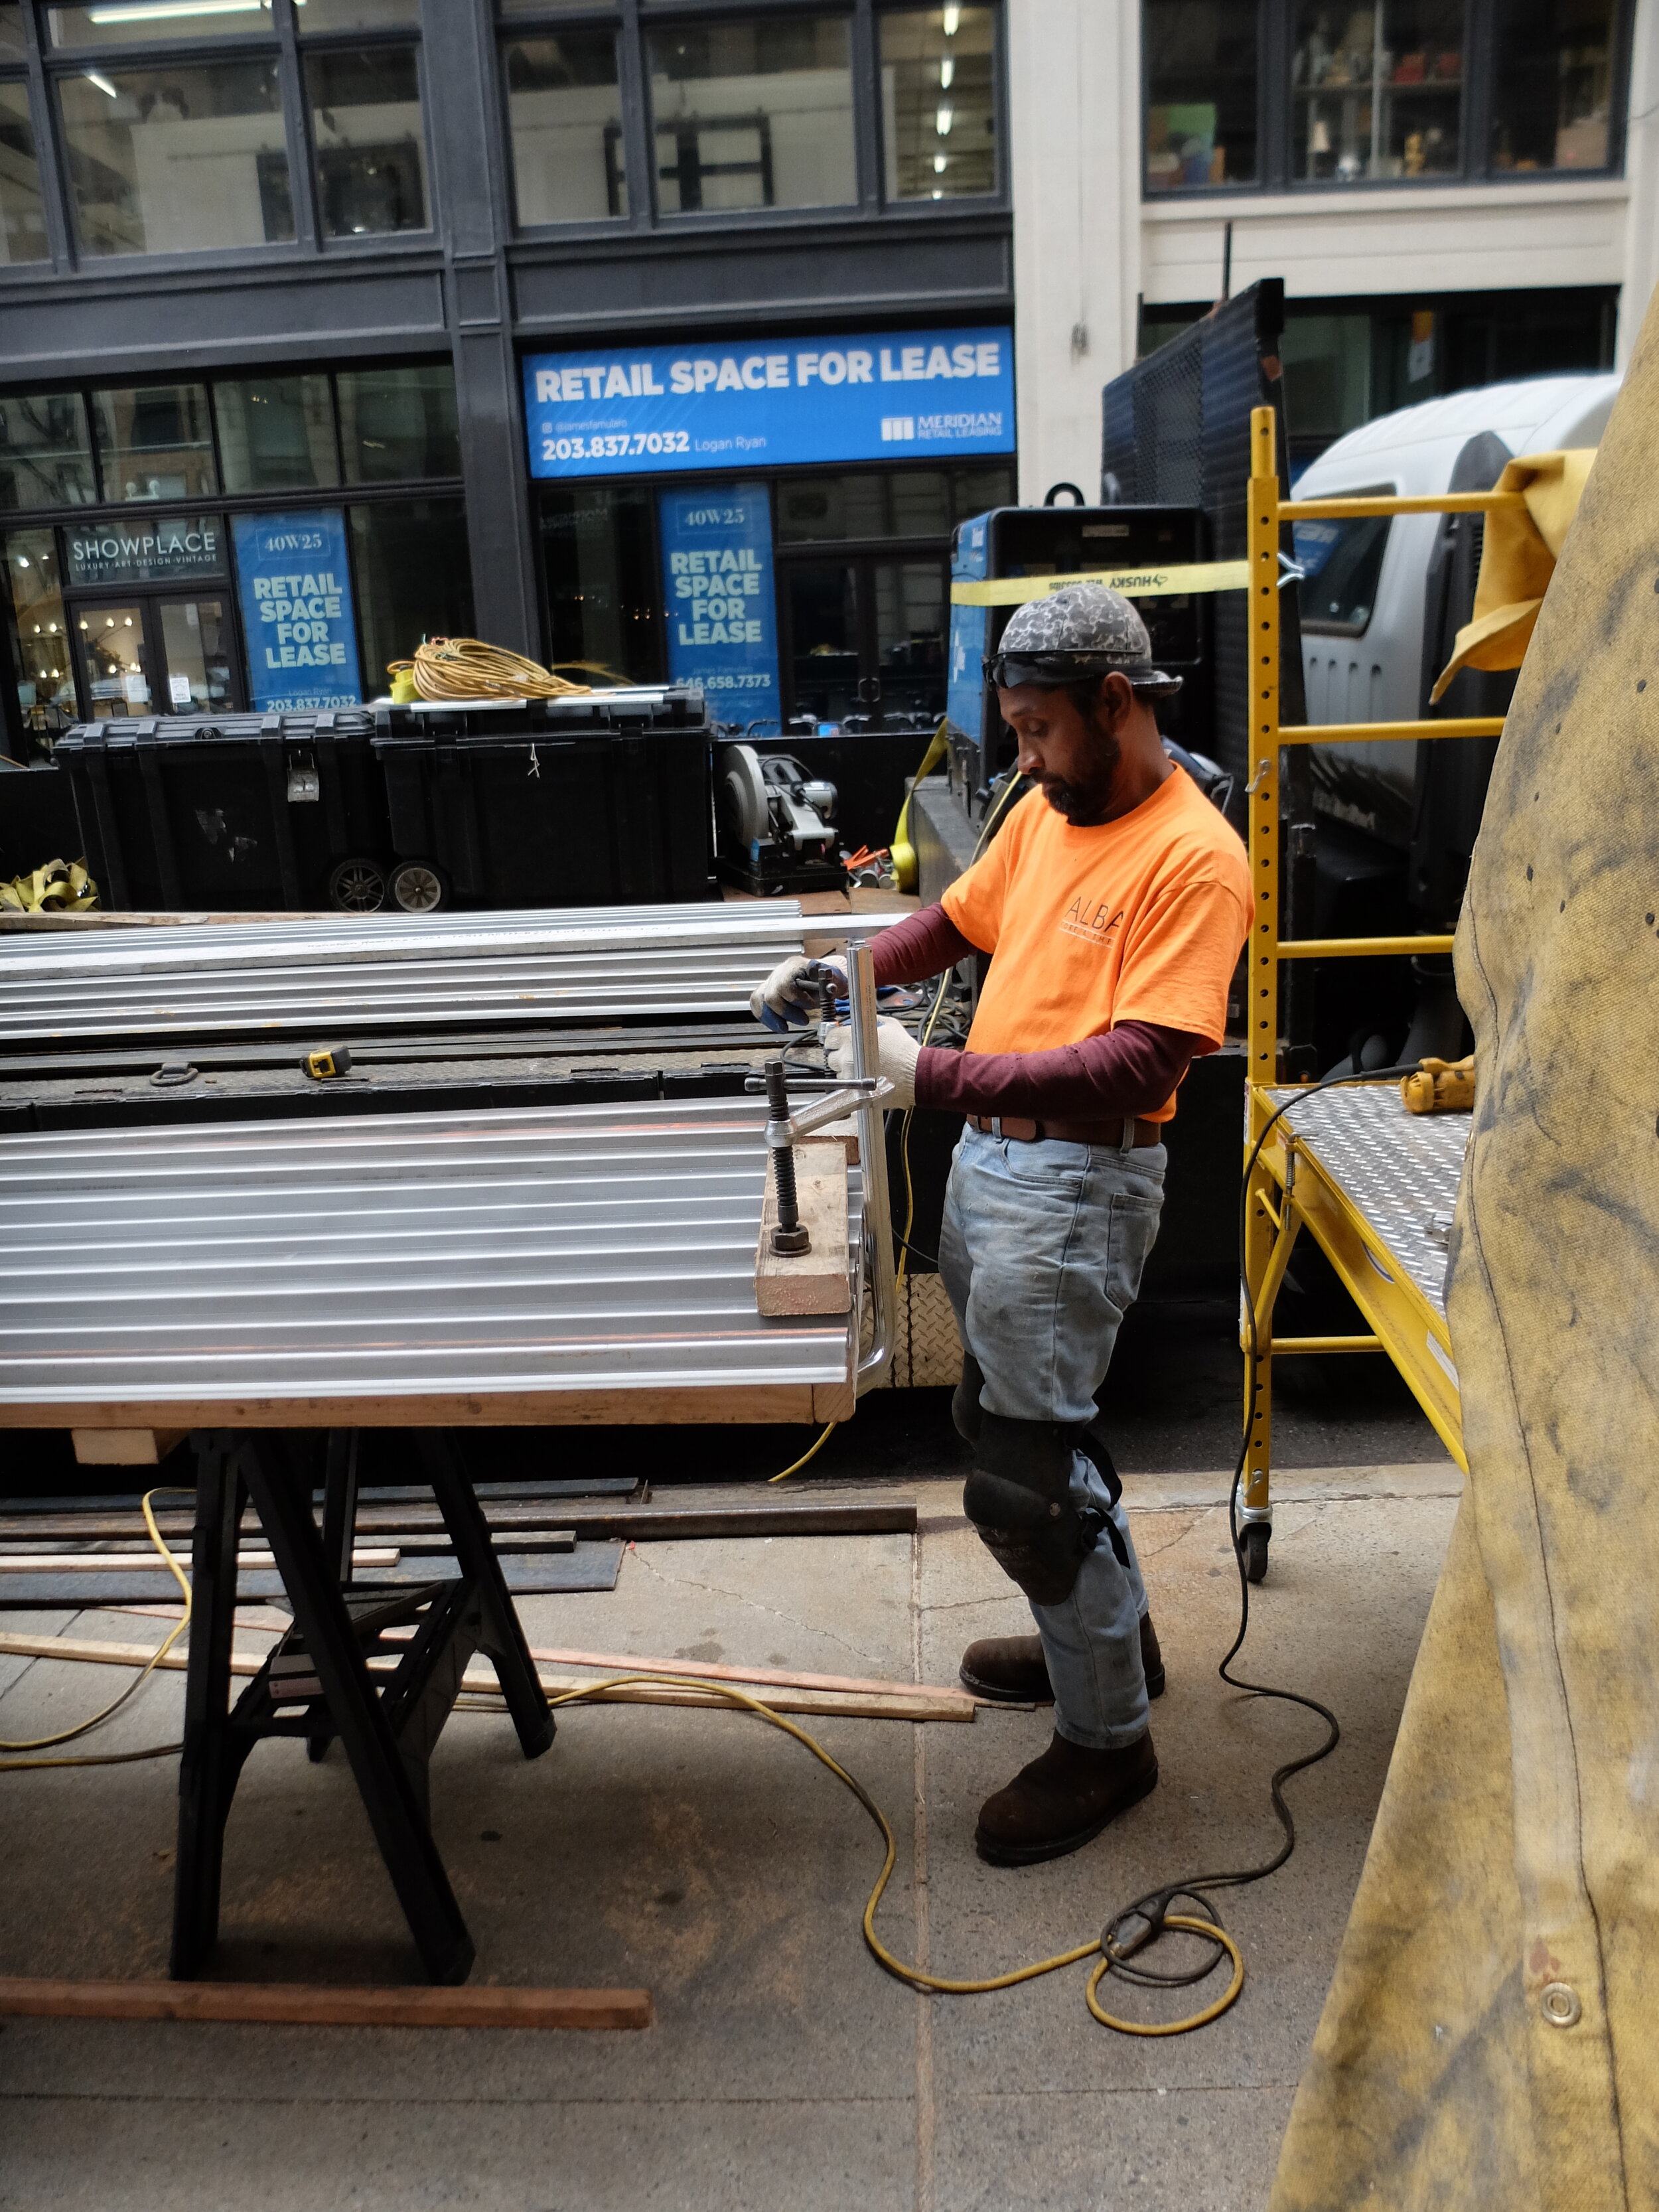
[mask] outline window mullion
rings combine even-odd
[[[273,21],[280,40],[278,67],[296,245],[313,254],[320,250],[319,217],[311,150],[310,119],[293,0],[273,0]]]
[[[650,111],[649,71],[641,26],[639,0],[623,0],[622,19],[618,31],[618,88],[623,120],[624,156],[628,182],[628,228],[637,232],[652,228],[657,221],[656,143]]]
[[[882,149],[879,131],[880,81],[877,33],[871,0],[857,0],[850,27],[850,56],[854,108],[855,187],[859,206],[867,213],[878,212],[883,198]]]
[[[31,4],[23,9],[27,72],[48,244],[54,270],[73,274],[76,263],[74,228],[70,210],[70,192],[66,152],[52,76],[46,67],[39,11]]]
[[[1287,189],[1292,175],[1292,105],[1290,80],[1295,33],[1292,17],[1297,0],[1266,0],[1261,12],[1258,106],[1258,174],[1260,188],[1270,191]]]

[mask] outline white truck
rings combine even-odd
[[[1311,521],[1296,526],[1296,557],[1304,574],[1299,593],[1308,720],[1316,724],[1415,719],[1425,714],[1444,643],[1431,592],[1446,518],[1427,514],[1364,520]],[[1491,488],[1507,460],[1527,453],[1598,445],[1620,380],[1612,373],[1551,376],[1472,390],[1400,410],[1345,434],[1300,474],[1292,492],[1298,500],[1362,494],[1408,495]],[[1382,744],[1316,749],[1320,811],[1391,845],[1411,842],[1415,795],[1415,745]],[[1470,524],[1470,585],[1478,558],[1480,518]]]

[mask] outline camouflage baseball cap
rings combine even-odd
[[[983,663],[988,679],[1002,689],[1027,685],[1054,688],[1118,672],[1127,677],[1136,691],[1152,696],[1171,696],[1181,689],[1182,681],[1154,665],[1147,627],[1129,600],[1101,584],[1087,582],[1070,586],[1018,606],[1004,629],[998,651]]]

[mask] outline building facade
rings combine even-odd
[[[1265,276],[1285,279],[1286,399],[1294,459],[1307,459],[1344,431],[1396,407],[1492,380],[1623,362],[1659,272],[1659,9],[1651,0],[1155,0],[1116,7],[1091,0],[1007,0],[1022,499],[1038,497],[1056,479],[1097,480],[1102,383],[1222,296]]]
[[[1286,277],[1291,431],[1308,449],[1386,406],[1496,374],[1599,364],[1627,343],[1659,253],[1652,220],[1655,0],[1385,0],[1364,11],[1295,0],[0,0],[0,529],[8,586],[0,617],[9,753],[77,716],[341,702],[376,695],[422,635],[459,634],[639,679],[698,674],[733,721],[931,716],[942,706],[949,533],[962,517],[1067,480],[1097,493],[1102,383],[1163,334],[1261,273]]]

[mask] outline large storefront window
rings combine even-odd
[[[1378,0],[1358,8],[1346,0],[1142,0],[1147,72],[1145,189],[1149,193],[1241,185],[1345,187],[1617,168],[1624,157],[1619,127],[1626,59],[1615,0]],[[1289,82],[1267,82],[1267,57],[1279,56]]]
[[[1460,170],[1464,66],[1462,10],[1458,0],[1387,0],[1366,12],[1313,5],[1301,9],[1292,72],[1294,156],[1297,176],[1340,181],[1457,174]]]
[[[330,379],[319,374],[216,383],[213,397],[226,491],[234,493],[336,484],[340,480]]]
[[[40,169],[28,106],[27,86],[20,82],[0,82],[0,264],[26,264],[49,258]]]
[[[1257,129],[1259,9],[1256,0],[1146,0],[1145,24],[1147,79],[1145,172],[1147,190],[1249,183],[1257,176]]]
[[[662,212],[847,205],[856,199],[849,26],[845,17],[772,16],[769,19],[668,25],[647,33],[659,205]]]
[[[219,489],[205,386],[195,383],[100,389],[93,397],[105,498],[123,501],[192,498]]]
[[[629,204],[623,141],[616,33],[607,28],[511,40],[503,48],[517,215],[520,226],[605,219],[626,216]]]
[[[295,228],[283,121],[276,60],[251,58],[92,70],[57,80],[77,239],[82,253],[97,256],[222,249],[294,238]]]
[[[543,494],[540,520],[550,663],[574,674],[582,668],[638,683],[660,680],[664,667],[660,588],[654,544],[653,495],[645,486],[577,483],[549,486]]]
[[[1504,173],[1601,170],[1610,165],[1614,15],[1611,0],[1498,0],[1496,79],[1492,101],[1491,166]]]
[[[387,661],[407,657],[424,635],[471,633],[475,626],[452,368],[420,362],[0,398],[0,510],[18,519],[3,539],[10,657],[25,727],[47,738],[69,719],[341,705],[386,691]]]
[[[948,6],[885,12],[878,19],[886,192],[890,200],[940,199],[994,191],[997,178],[994,11],[987,6]]]
[[[52,393],[0,398],[0,509],[22,510],[92,503],[97,497],[86,402],[81,392]]]
[[[49,530],[9,532],[3,542],[3,558],[8,583],[7,617],[21,717],[24,728],[38,737],[54,734],[76,719],[76,694],[54,533]]]
[[[459,496],[388,501],[349,509],[352,551],[357,582],[357,617],[368,696],[389,690],[388,663],[410,657],[423,636],[474,635],[475,625],[465,503]]]
[[[453,368],[446,363],[428,366],[396,366],[341,372],[337,378],[342,447],[348,483],[380,483],[460,474],[459,434]]]
[[[770,500],[773,552],[766,607],[744,599],[739,617],[759,618],[764,637],[775,635],[781,720],[890,724],[936,718],[944,708],[950,532],[957,521],[1015,499],[1013,465],[1000,459],[950,469],[912,467],[807,472],[712,484],[688,495],[650,483],[547,484],[541,491],[540,523],[551,660],[641,681],[660,680],[667,669],[666,630],[694,611],[672,600],[662,557],[663,502],[692,510],[684,543],[738,546],[737,574],[758,566],[743,550],[754,534],[734,521],[737,495]],[[730,688],[720,693],[714,712],[723,720],[749,726],[754,696]],[[705,554],[698,565],[711,569],[706,612],[721,621],[737,602],[717,596],[726,571]],[[729,653],[732,682],[748,681],[754,658],[745,627],[744,641]]]
[[[55,137],[76,252],[82,258],[185,253],[297,243],[318,252],[332,240],[429,230],[434,222],[421,80],[421,0],[69,0],[37,8],[52,127],[31,109],[26,78],[0,80],[0,262],[46,258],[49,250],[36,163]],[[17,0],[0,0],[0,70],[27,59]],[[289,155],[312,175],[302,239]]]
[[[429,228],[429,199],[416,53],[413,47],[379,46],[307,52],[304,70],[313,128],[317,198],[325,236],[339,238],[421,230]]]

